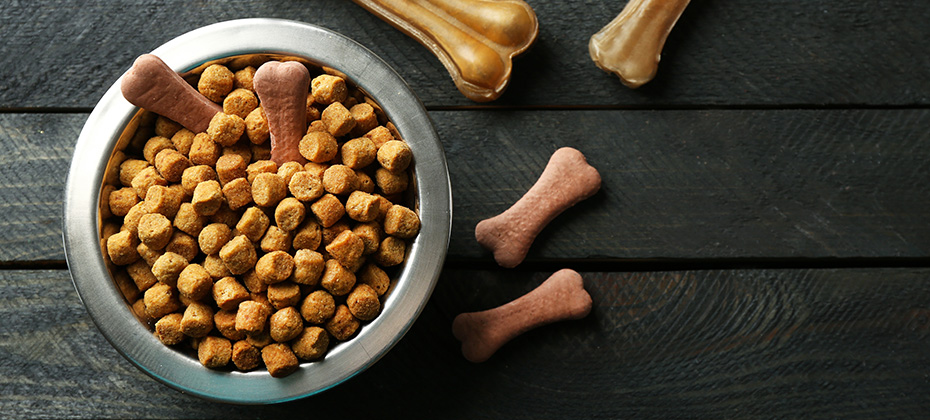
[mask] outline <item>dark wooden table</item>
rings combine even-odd
[[[542,25],[535,47],[517,61],[510,89],[497,101],[478,105],[461,96],[437,59],[414,41],[347,0],[149,1],[6,0],[0,8],[0,417],[371,418],[929,418],[930,410],[930,2],[824,0],[812,1],[695,0],[668,39],[657,79],[635,91],[595,67],[587,53],[587,39],[620,12],[625,1],[530,1]],[[323,394],[286,404],[242,407],[201,401],[157,383],[122,358],[95,328],[72,287],[61,243],[62,192],[75,141],[92,106],[135,57],[182,33],[209,23],[244,17],[280,17],[318,24],[349,35],[381,56],[403,76],[428,107],[447,153],[454,196],[454,225],[447,263],[431,301],[405,338],[370,370]],[[578,147],[601,173],[604,187],[595,197],[559,216],[539,237],[522,266],[502,270],[474,240],[475,223],[505,210],[534,183],[551,153],[560,146]],[[491,308],[524,294],[563,266],[581,271],[595,306],[588,318],[539,328],[511,342],[484,364],[464,360],[449,326],[457,313]]]

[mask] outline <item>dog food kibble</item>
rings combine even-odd
[[[382,298],[391,288],[391,267],[403,262],[407,244],[421,229],[408,192],[411,150],[377,104],[340,76],[309,67],[310,85],[268,85],[267,75],[258,78],[265,86],[255,92],[256,63],[253,67],[208,66],[194,82],[196,91],[178,77],[176,86],[151,85],[160,88],[191,88],[184,100],[197,102],[196,106],[156,104],[167,113],[194,112],[197,118],[143,111],[139,126],[125,150],[115,152],[114,159],[121,163],[106,174],[101,195],[102,234],[108,259],[114,264],[114,279],[139,320],[152,327],[154,336],[165,345],[195,350],[202,365],[219,369],[232,363],[236,369],[246,371],[264,366],[273,377],[285,376],[299,368],[299,361],[311,362],[324,358],[333,340],[347,341],[382,311]],[[272,156],[272,143],[283,140],[280,122],[295,120],[295,126],[287,126],[291,145]],[[299,98],[299,115],[275,102],[283,98]],[[304,72],[295,61],[284,65],[265,66]],[[273,139],[269,118],[278,131]]]

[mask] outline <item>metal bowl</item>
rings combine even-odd
[[[68,266],[77,292],[99,330],[123,356],[152,377],[180,391],[211,400],[245,404],[274,403],[306,397],[335,386],[372,365],[402,338],[424,307],[436,284],[448,246],[451,227],[451,190],[445,158],[440,141],[423,105],[400,77],[388,65],[363,46],[338,33],[309,24],[277,19],[243,19],[213,24],[182,35],[152,51],[180,74],[217,61],[282,56],[296,58],[341,72],[379,104],[413,151],[412,199],[422,221],[420,233],[408,248],[408,254],[383,302],[382,314],[362,327],[354,338],[334,345],[321,361],[301,363],[301,368],[285,378],[273,378],[264,370],[245,372],[207,369],[186,352],[163,345],[135,315],[112,278],[101,242],[100,194],[113,153],[126,145],[141,112],[122,97],[117,79],[94,108],[77,141],[64,195],[63,238]]]

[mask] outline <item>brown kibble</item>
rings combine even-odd
[[[183,174],[184,170],[191,166],[190,160],[175,149],[164,149],[157,154],[155,158],[155,166],[158,172],[169,182],[179,182]]]
[[[344,267],[337,260],[331,259],[325,261],[325,266],[320,285],[335,296],[343,296],[350,292],[356,282],[356,278],[355,274]]]
[[[327,246],[334,241],[336,237],[344,231],[351,230],[347,220],[341,219],[331,226],[322,229],[322,244],[324,247]]]
[[[325,74],[313,78],[311,82],[311,95],[318,104],[327,105],[337,102],[342,102],[348,97],[348,89],[344,79],[333,75]]]
[[[258,348],[252,345],[246,340],[241,339],[233,345],[232,354],[232,361],[237,369],[244,371],[252,370],[258,367],[261,362],[261,349]]]
[[[236,228],[239,233],[246,236],[251,242],[258,242],[264,235],[267,229],[270,224],[270,220],[266,214],[260,209],[256,207],[251,207],[245,210],[245,211],[236,225]]]
[[[214,254],[215,255],[207,255],[204,259],[203,266],[214,280],[218,280],[227,277],[232,276],[232,274],[218,255]]]
[[[218,180],[217,174],[211,166],[203,165],[197,165],[186,168],[182,175],[181,184],[186,194],[192,196],[197,185],[204,181],[213,180]]]
[[[182,315],[179,313],[172,313],[164,316],[155,323],[155,337],[164,344],[170,346],[176,345],[180,343],[184,340],[185,336],[181,329],[181,325]]]
[[[214,284],[213,279],[208,271],[201,264],[190,264],[183,269],[179,275],[177,286],[180,296],[192,301],[199,301],[211,295]]]
[[[139,243],[136,249],[139,255],[145,263],[147,265],[150,267],[154,265],[155,261],[164,253],[158,250],[153,250],[145,245],[146,244]]]
[[[303,171],[303,165],[297,162],[293,161],[283,162],[278,168],[277,173],[279,175],[284,179],[285,183],[289,185],[293,175],[299,172]]]
[[[333,135],[325,131],[310,131],[301,139],[298,146],[300,154],[309,161],[317,163],[323,163],[332,160],[336,155],[339,149],[337,140]]]
[[[394,194],[398,194],[406,190],[408,186],[409,178],[407,172],[403,171],[395,173],[383,168],[378,168],[375,172],[375,180],[377,185],[383,193],[389,195]]]
[[[389,141],[395,140],[389,129],[383,126],[377,126],[364,135],[364,137],[369,138],[375,145],[376,149],[380,149],[381,146]]]
[[[154,166],[150,166],[141,170],[133,179],[131,183],[137,194],[141,199],[145,200],[146,194],[150,187],[155,185],[166,186],[167,182],[157,171]]]
[[[256,294],[266,292],[268,285],[256,274],[254,269],[247,272],[242,275],[242,282],[251,294]]]
[[[174,218],[181,204],[184,200],[184,193],[180,188],[176,189],[159,185],[153,185],[148,188],[145,201],[146,213],[159,213],[168,218]]]
[[[219,255],[231,273],[236,275],[244,273],[253,268],[257,260],[256,252],[253,243],[244,235],[238,235],[224,245],[219,252]]]
[[[280,201],[275,210],[274,216],[277,226],[284,231],[294,231],[303,221],[306,214],[306,208],[304,204],[294,197],[287,197]]]
[[[358,181],[358,186],[357,190],[360,191],[371,194],[375,192],[376,186],[375,182],[367,173],[357,170],[356,174]]]
[[[283,343],[275,343],[264,347],[261,351],[262,355],[262,359],[271,376],[278,378],[287,376],[294,372],[299,366],[297,358],[288,345]]]
[[[132,181],[139,172],[152,165],[147,162],[147,161],[139,159],[128,159],[119,164],[119,179],[122,186],[130,187]]]
[[[208,368],[219,368],[228,364],[231,358],[232,351],[232,347],[231,343],[228,339],[214,336],[207,336],[202,339],[197,349],[198,353],[198,358],[202,365]]]
[[[138,224],[142,216],[148,213],[145,202],[140,202],[132,207],[123,219],[123,225],[121,229],[130,232],[134,236],[136,236],[138,231]]]
[[[118,271],[113,276],[113,281],[120,293],[128,302],[138,298],[141,293],[130,276],[126,272]]]
[[[254,182],[255,178],[258,174],[265,173],[269,173],[273,174],[278,172],[278,165],[274,161],[270,160],[259,160],[252,163],[248,165],[246,170],[247,174],[247,178],[250,183]]]
[[[360,103],[350,107],[350,112],[353,118],[357,123],[351,132],[357,135],[361,135],[366,133],[375,128],[378,124],[378,120],[373,107],[366,103]]]
[[[161,136],[156,136],[149,139],[145,144],[143,148],[143,156],[148,163],[155,166],[155,159],[158,153],[166,149],[174,149],[174,145],[169,138]]]
[[[177,151],[181,153],[184,157],[188,157],[193,144],[193,140],[196,134],[185,128],[181,128],[171,137],[171,141]]]
[[[358,279],[359,283],[365,284],[371,287],[375,291],[378,296],[384,295],[390,287],[391,280],[384,270],[374,264],[367,264],[362,267],[358,274]]]
[[[266,143],[270,136],[270,131],[267,120],[262,107],[260,106],[251,111],[244,119],[245,125],[245,132],[250,142],[256,145]]]
[[[327,351],[329,346],[329,334],[322,328],[314,326],[304,328],[291,345],[292,350],[298,358],[309,361],[317,360],[323,357]]]
[[[404,259],[406,248],[405,242],[401,239],[391,236],[389,236],[383,240],[378,250],[374,255],[375,261],[385,267],[388,267],[400,264]]]
[[[260,247],[263,252],[281,251],[286,252],[290,250],[293,234],[290,232],[285,231],[276,226],[272,225],[267,230],[260,243]]]
[[[232,239],[232,232],[227,225],[220,223],[213,223],[203,228],[198,236],[198,243],[202,251],[208,255],[213,255],[219,253],[223,246],[227,244]]]
[[[241,301],[238,307],[236,319],[236,329],[250,335],[259,333],[263,331],[267,320],[270,315],[270,309],[264,304],[251,300]]]
[[[275,205],[287,196],[287,186],[284,181],[283,177],[274,173],[261,173],[257,175],[252,183],[252,197],[256,205],[263,207],[269,207]]]
[[[362,241],[364,245],[363,255],[368,255],[376,252],[382,239],[382,230],[380,226],[377,222],[370,222],[366,223],[360,223],[351,229]]]
[[[331,194],[342,195],[348,194],[357,189],[357,177],[355,171],[346,165],[332,165],[325,171],[322,179],[322,183],[325,190]]]
[[[139,198],[135,190],[131,188],[126,187],[110,192],[108,198],[108,202],[111,213],[115,216],[122,217],[126,215],[132,207],[139,203]]]
[[[168,118],[161,115],[157,115],[159,116],[156,118],[154,130],[156,135],[168,138],[172,137],[177,132],[182,129],[182,125]]]
[[[278,342],[287,342],[297,337],[303,331],[303,321],[297,310],[292,306],[287,306],[277,311],[270,317],[269,328],[269,332],[272,339]]]
[[[172,224],[164,215],[156,213],[151,213],[141,216],[138,227],[139,240],[151,249],[161,249],[165,247],[170,239],[173,232]]]
[[[181,323],[181,330],[185,335],[197,338],[206,336],[213,328],[214,324],[214,316],[213,311],[208,305],[198,302],[193,302],[185,309]]]
[[[314,200],[322,196],[325,191],[322,184],[321,178],[316,177],[309,172],[303,171],[293,174],[287,187],[295,199],[306,202]]]
[[[249,90],[254,92],[253,84],[253,80],[256,68],[252,66],[248,66],[244,68],[235,72],[234,75],[234,88],[240,88]]]
[[[309,249],[298,249],[293,257],[294,263],[294,270],[291,279],[294,283],[311,286],[315,286],[318,284],[324,268],[324,260],[322,254]]]
[[[216,167],[216,171],[220,185],[224,185],[233,180],[239,178],[245,178],[247,174],[248,160],[237,154],[224,154],[217,160]]]
[[[236,310],[219,310],[214,315],[214,324],[217,330],[225,337],[231,340],[237,341],[238,340],[243,340],[247,335],[243,332],[239,331],[235,329]]]
[[[202,165],[215,166],[216,162],[221,155],[221,148],[211,137],[211,136],[205,133],[199,133],[195,135],[190,152],[189,157],[193,165]]]
[[[234,311],[240,306],[240,304],[249,298],[249,294],[245,287],[241,284],[233,277],[224,277],[213,283],[212,294],[213,298],[219,308],[223,310]]]
[[[358,329],[360,325],[359,321],[352,315],[346,305],[339,305],[336,309],[334,315],[324,325],[325,329],[336,339],[342,341],[346,341],[354,335]]]
[[[355,267],[361,258],[365,247],[364,242],[351,230],[345,230],[338,235],[333,241],[328,244],[325,248],[329,255],[345,267]]]
[[[223,101],[223,112],[226,114],[235,115],[244,119],[258,106],[258,99],[254,93],[251,90],[239,88],[234,90],[227,95]]]
[[[192,236],[180,231],[175,231],[172,235],[168,243],[164,249],[167,252],[172,252],[182,256],[185,260],[192,261],[199,253],[199,247],[197,241]]]
[[[215,143],[224,146],[232,146],[236,144],[240,137],[244,134],[245,128],[245,122],[241,117],[218,112],[211,120],[206,132]]]
[[[261,349],[273,343],[267,328],[264,328],[261,332],[253,334],[247,334],[246,339],[247,342],[254,347]]]
[[[142,291],[146,290],[157,282],[157,278],[152,274],[151,269],[145,261],[140,260],[126,267],[127,273],[135,284],[138,290]]]
[[[262,256],[255,265],[255,272],[265,283],[270,284],[278,283],[287,280],[290,276],[294,267],[293,257],[286,252],[282,251],[273,251]]]
[[[334,102],[326,107],[321,114],[321,120],[327,131],[335,137],[340,137],[346,135],[355,127],[356,123],[351,113],[342,103]]]
[[[210,100],[217,103],[222,102],[224,96],[230,93],[234,86],[235,78],[233,74],[227,67],[217,64],[213,64],[204,69],[198,81],[197,87],[198,91]]]
[[[300,287],[295,283],[288,281],[268,285],[267,294],[268,302],[276,309],[281,309],[290,306],[296,306],[300,301],[301,294]]]
[[[342,161],[344,165],[354,169],[361,169],[371,164],[376,158],[378,151],[374,144],[370,139],[364,137],[360,137],[348,141],[342,145],[341,150]]]
[[[400,172],[407,169],[412,160],[412,153],[408,145],[404,142],[396,140],[392,140],[387,142],[378,149],[377,154],[377,159],[382,167],[392,172]]]
[[[145,311],[146,315],[154,319],[158,319],[166,315],[176,311],[181,307],[175,291],[171,286],[163,283],[157,283],[146,290],[143,297],[145,306]]]
[[[223,185],[222,190],[223,196],[225,197],[227,204],[231,210],[236,210],[252,203],[252,188],[247,179],[245,178],[236,178]]]
[[[319,224],[312,220],[305,220],[304,224],[295,232],[292,245],[294,249],[301,249],[316,250],[321,243],[322,235],[321,228]]]
[[[338,198],[331,194],[325,194],[311,205],[311,211],[314,215],[319,223],[324,227],[329,227],[336,223],[345,213],[345,208]]]
[[[321,120],[317,119],[317,120],[312,121],[308,124],[308,128],[307,133],[316,132],[326,132],[328,133],[325,127],[325,126]]]
[[[194,206],[190,202],[185,202],[180,205],[173,222],[174,227],[183,232],[192,236],[198,236],[206,223],[206,218],[200,215],[194,210]]]
[[[215,215],[209,216],[209,223],[221,223],[226,224],[229,228],[234,228],[241,218],[242,213],[238,211],[230,209],[228,205],[222,205]]]
[[[223,203],[223,194],[219,182],[212,180],[208,180],[197,185],[194,191],[191,203],[195,212],[200,215],[205,216],[209,216],[215,214]]]
[[[332,317],[335,312],[335,301],[332,295],[323,290],[318,290],[311,293],[305,297],[301,305],[300,310],[301,316],[308,322],[314,324],[322,324]]]
[[[420,220],[415,212],[401,205],[393,205],[387,213],[384,220],[384,232],[389,235],[405,239],[411,239],[417,235],[420,229]]]
[[[349,294],[346,300],[346,304],[350,312],[358,319],[362,321],[369,321],[375,318],[380,312],[380,305],[379,296],[373,288],[366,284],[358,284]]]
[[[348,198],[345,206],[347,215],[352,219],[361,222],[370,222],[376,220],[380,213],[380,207],[377,199],[374,195],[360,191],[353,191]]]
[[[188,264],[188,261],[178,254],[170,252],[166,252],[159,256],[156,260],[152,267],[152,273],[160,282],[172,287],[176,287],[179,275]]]

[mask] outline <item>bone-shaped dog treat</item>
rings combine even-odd
[[[667,37],[690,0],[630,0],[618,16],[590,38],[589,51],[591,58],[600,69],[617,74],[626,86],[636,88],[649,81],[654,77],[661,57],[661,52]]]
[[[150,54],[146,54],[137,58],[132,67],[121,80],[121,91],[125,99],[134,105],[173,120],[195,133],[206,132],[210,121],[215,114],[222,111],[222,107],[203,96],[157,56]]]
[[[565,147],[559,149],[553,154],[541,176],[528,192],[511,207],[501,214],[478,223],[475,230],[476,239],[483,246],[492,251],[498,264],[504,267],[511,268],[522,262],[536,236],[554,218],[568,208],[591,196],[600,189],[601,178],[597,170],[589,165],[581,152],[573,148]]]
[[[558,321],[584,318],[592,309],[592,299],[586,291],[580,274],[570,269],[562,269],[551,276],[534,290],[511,302],[490,310],[460,314],[453,321],[453,335],[462,342],[462,353],[467,360],[477,363],[485,361],[502,346],[518,335],[537,327]]]
[[[304,165],[307,161],[299,152],[299,143],[307,128],[307,97],[309,93],[310,81],[309,71],[303,64],[296,62],[286,62],[270,61],[260,65],[253,78],[253,85],[267,119],[271,142],[271,160],[280,165],[289,161],[295,161]]]
[[[418,41],[438,57],[452,77],[458,89],[469,99],[480,102],[492,101],[500,96],[508,85],[512,69],[512,58],[528,49],[535,40],[538,32],[538,21],[532,8],[522,0],[352,0]]]

